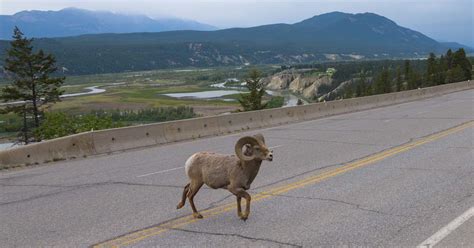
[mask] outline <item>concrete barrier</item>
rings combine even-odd
[[[184,140],[195,139],[208,136],[215,135],[219,135],[219,127],[218,120],[213,117],[205,117],[201,118],[197,118],[185,120],[176,121],[161,123],[165,138],[169,142],[175,142]],[[158,123],[154,125],[159,125]]]
[[[104,154],[136,148],[151,146],[218,135],[222,135],[249,130],[320,118],[328,116],[402,103],[468,89],[473,89],[474,85],[472,81],[463,82],[413,90],[356,98],[317,103],[307,105],[247,112],[167,122],[82,133],[7,150],[0,152],[0,167],[47,163],[53,161],[78,158],[91,155]]]
[[[168,142],[165,137],[163,128],[161,126],[151,125],[143,125],[137,126],[96,131],[92,132],[92,138],[96,149],[95,150],[96,154],[110,153],[115,151],[131,149],[133,148],[167,143]]]
[[[4,166],[9,165],[28,165],[46,163],[68,159],[73,159],[90,155],[96,154],[95,147],[92,137],[92,132],[87,132],[46,141],[39,143],[32,144],[15,148],[0,152],[0,165]]]

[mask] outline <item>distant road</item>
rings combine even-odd
[[[0,173],[0,238],[2,247],[37,247],[41,246],[82,247],[98,244],[102,246],[163,247],[250,247],[379,246],[393,246],[412,247],[435,244],[441,247],[468,247],[474,245],[474,217],[469,217],[474,201],[474,89],[420,101],[243,133],[184,142],[108,155],[55,163],[50,165],[18,171]],[[274,162],[265,162],[250,191],[253,198],[251,215],[245,223],[236,217],[235,198],[226,191],[203,188],[195,198],[197,207],[203,211],[204,219],[196,221],[190,217],[191,210],[188,204],[181,210],[175,209],[186,180],[183,167],[185,159],[195,152],[203,150],[232,153],[234,143],[239,136],[263,132],[269,146],[274,147]]]

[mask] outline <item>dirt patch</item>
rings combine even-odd
[[[129,102],[131,101],[124,102],[114,101],[91,101],[75,102],[71,100],[66,100],[60,103],[64,105],[57,108],[53,108],[54,110],[65,111],[69,111],[72,113],[81,113],[88,112],[92,110],[118,110],[116,109],[125,110],[136,110],[152,108],[159,107],[165,107],[188,106],[193,107],[195,112],[199,115],[204,116],[209,116],[218,115],[223,113],[234,112],[238,109],[238,105],[233,105],[215,104],[211,103],[207,104],[205,103],[189,102],[183,101],[179,104],[173,105],[175,104],[158,103],[155,101]]]
[[[206,116],[212,116],[221,114],[225,113],[234,112],[238,109],[238,106],[231,106],[203,105],[195,105],[191,107],[193,107],[195,112],[199,115]]]
[[[96,103],[92,102],[90,103],[86,103],[81,106],[81,108],[92,110],[113,110],[117,109],[136,110],[149,108],[154,106],[144,103],[106,103],[108,102]],[[239,107],[235,106],[209,105],[190,105],[198,115],[207,116],[211,116],[229,112],[235,112]],[[162,106],[165,107],[167,106]]]
[[[85,103],[80,107],[90,110],[113,110],[117,109],[136,110],[143,109],[152,107],[148,104],[142,103],[128,103],[108,102],[101,102],[99,103],[95,102],[91,102],[89,103]]]

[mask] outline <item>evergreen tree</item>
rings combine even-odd
[[[248,78],[246,81],[246,86],[250,93],[245,94],[241,94],[240,97],[239,102],[245,111],[248,111],[264,109],[266,106],[266,104],[262,104],[262,98],[265,93],[265,89],[263,83],[261,79],[261,73],[258,69],[254,69],[249,72]]]
[[[391,93],[391,86],[388,69],[383,69],[383,70],[380,74],[375,83],[375,94]]]
[[[422,80],[420,74],[416,71],[412,71],[409,76],[408,81],[408,88],[409,90],[416,89],[421,87],[421,82]]]
[[[446,62],[448,70],[453,68],[453,54],[451,49],[448,49],[448,50],[446,54]]]
[[[451,82],[460,82],[466,80],[463,68],[460,66],[462,65],[458,65],[456,66],[450,70],[450,74],[449,75]]]
[[[344,87],[344,97],[342,97],[346,99],[350,98],[353,98],[354,96],[354,92],[353,85],[349,83]]]
[[[366,96],[369,96],[374,94],[373,85],[374,84],[369,84],[367,87]]]
[[[359,97],[368,95],[367,88],[368,88],[367,83],[366,72],[362,71],[360,73],[360,77],[357,82],[356,85],[356,97]]]
[[[436,62],[437,59],[434,53],[430,53],[429,56],[429,58],[427,60],[427,67],[426,76],[422,86],[424,87],[428,86],[432,86],[436,84],[435,82],[435,78],[438,71],[437,60]]]
[[[56,71],[55,60],[51,54],[47,55],[41,50],[36,53],[33,52],[32,39],[23,38],[23,34],[16,26],[14,30],[13,40],[10,47],[7,52],[7,57],[5,60],[4,70],[10,75],[13,81],[11,84],[3,88],[0,93],[0,99],[5,102],[12,101],[19,101],[23,103],[14,105],[12,104],[7,106],[4,112],[13,112],[19,114],[23,119],[23,127],[20,133],[20,141],[27,143],[32,140],[31,133],[31,125],[35,128],[39,127],[42,114],[42,107],[46,104],[53,103],[60,100],[59,97],[62,93],[60,87],[64,81],[64,77],[50,77],[50,75]]]
[[[409,60],[405,60],[404,66],[404,70],[405,80],[407,80],[411,71],[410,62]]]
[[[465,50],[462,47],[455,52],[453,56],[452,67],[455,68],[459,66],[462,71],[463,76],[460,81],[468,80],[471,79],[472,75],[472,66],[469,60],[466,56]]]
[[[448,67],[447,62],[445,56],[442,55],[439,60],[438,67],[438,71],[435,80],[436,85],[440,85],[446,83],[446,74],[448,70]]]
[[[413,88],[410,88],[409,82],[408,82],[412,71],[409,60],[405,60],[404,67],[404,84],[406,84],[406,89],[409,90]]]
[[[403,87],[403,84],[401,72],[401,68],[399,67],[397,67],[396,76],[396,90],[397,92],[402,91]]]

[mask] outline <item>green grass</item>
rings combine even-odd
[[[100,94],[81,96],[64,99],[62,101],[55,104],[52,109],[55,110],[75,113],[85,111],[91,108],[96,109],[106,108],[107,109],[128,109],[127,104],[132,108],[160,107],[167,106],[180,106],[184,105],[188,106],[199,105],[215,105],[232,106],[238,104],[235,102],[226,102],[221,100],[180,99],[169,97],[162,94],[175,93],[197,92],[209,90],[209,87],[201,87],[194,85],[187,86],[163,87],[125,87],[107,88],[106,92]],[[215,88],[211,88],[212,90],[216,90]]]
[[[227,78],[242,78],[246,76],[248,72],[252,67],[245,67],[239,70],[234,67],[214,67],[216,68],[198,69],[194,68],[168,69],[145,71],[126,72],[120,73],[97,74],[76,76],[67,76],[65,84],[68,85],[98,84],[100,85],[104,84],[119,83],[125,82],[135,84],[180,84],[203,85],[218,82],[222,82]],[[258,68],[265,73],[268,73],[274,69],[272,66],[258,66]],[[0,84],[5,83],[5,80],[0,80]]]
[[[16,135],[16,132],[0,132],[0,139],[3,139],[12,137]]]
[[[85,87],[96,86],[100,86],[108,91],[104,93],[93,95],[82,96],[65,99],[61,102],[54,105],[53,110],[79,112],[92,107],[97,110],[102,105],[106,108],[110,108],[115,106],[118,108],[124,108],[127,103],[131,104],[135,109],[137,106],[148,107],[177,106],[182,105],[209,105],[218,106],[222,105],[237,106],[238,102],[227,102],[217,99],[213,100],[197,99],[178,99],[165,96],[161,94],[176,93],[198,92],[210,90],[220,90],[209,86],[211,84],[224,81],[227,78],[239,77],[244,78],[248,69],[237,70],[233,67],[219,67],[215,68],[195,70],[188,71],[187,69],[179,70],[163,70],[145,71],[90,75],[76,76],[68,76],[62,89],[65,90],[65,94],[85,92]],[[274,69],[269,66],[259,68],[266,72]],[[237,96],[225,96],[224,98],[228,98],[237,99]],[[115,83],[124,83],[121,85],[111,85]]]

